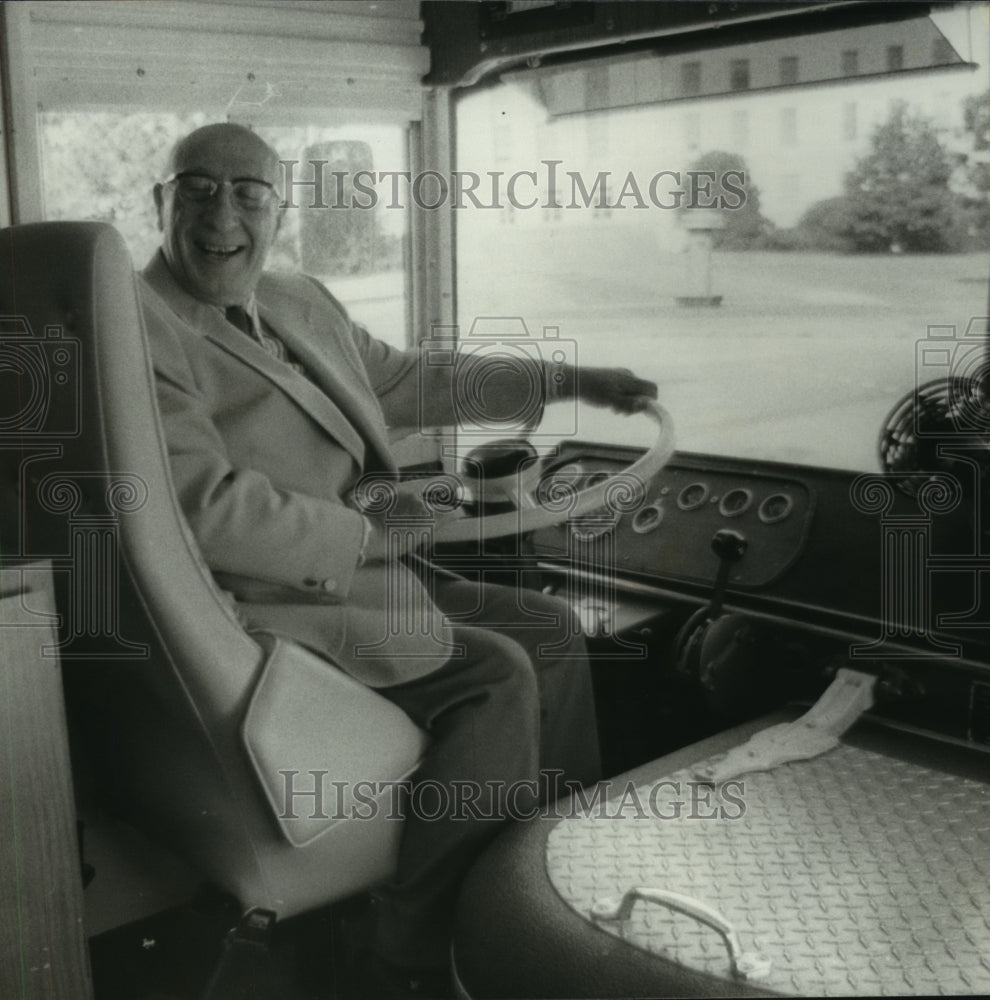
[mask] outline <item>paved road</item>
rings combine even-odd
[[[915,381],[916,342],[925,338],[929,325],[955,325],[960,336],[973,316],[987,315],[987,255],[856,257],[771,253],[714,255],[714,290],[724,295],[719,309],[693,309],[674,306],[673,297],[684,289],[684,256],[665,253],[641,238],[618,243],[601,230],[595,234],[543,235],[531,243],[514,232],[501,247],[462,247],[461,315],[517,312],[537,334],[544,325],[560,327],[560,337],[573,340],[582,364],[625,364],[661,384],[661,399],[675,418],[679,448],[860,469],[876,468],[876,441],[884,416]],[[650,422],[582,410],[577,418],[580,437],[646,444],[653,430]],[[550,413],[545,429],[570,427],[574,417]],[[943,373],[930,367],[923,378]]]

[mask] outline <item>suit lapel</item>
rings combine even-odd
[[[363,367],[349,356],[354,350],[339,342],[340,332],[335,329],[316,328],[311,320],[312,306],[297,295],[284,294],[273,282],[263,280],[256,294],[260,316],[300,361],[307,372],[328,397],[332,399],[352,430],[371,446],[381,468],[390,469],[394,467],[388,447],[379,405]]]
[[[272,356],[258,343],[228,322],[217,308],[197,300],[183,291],[175,282],[162,257],[158,253],[143,273],[145,278],[179,316],[208,339],[272,382],[352,454],[362,468],[365,464],[366,450],[364,441],[350,416],[341,409],[329,394],[331,387],[316,384]],[[286,332],[293,320],[307,330],[310,307],[306,302],[294,302],[289,324],[277,321],[259,301],[259,310],[265,319],[314,375],[326,376],[326,361],[310,366],[312,352],[300,338]],[[349,401],[351,394],[341,392]]]
[[[314,382],[271,355],[257,342],[230,324],[215,310],[210,310],[211,316],[205,317],[201,327],[207,338],[267,378],[286,394],[340,443],[363,465],[365,454],[364,442],[341,408]]]

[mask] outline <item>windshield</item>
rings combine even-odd
[[[582,365],[624,365],[660,384],[660,400],[673,416],[679,449],[861,470],[877,469],[877,438],[886,415],[917,382],[971,371],[982,358],[990,263],[986,4],[944,11],[939,17],[671,55],[655,50],[507,73],[500,81],[462,97],[457,108],[461,205],[456,200],[458,312],[462,338],[477,317],[520,317],[533,337],[553,336]],[[646,445],[655,431],[649,421],[582,409],[578,420],[555,405],[543,425],[590,440]]]

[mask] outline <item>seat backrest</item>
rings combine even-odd
[[[105,225],[51,223],[10,228],[0,233],[0,355],[5,383],[2,447],[5,492],[0,540],[6,566],[46,558],[52,561],[62,622],[59,655],[64,664],[72,713],[82,725],[73,735],[87,750],[103,791],[129,807],[142,808],[139,779],[130,766],[144,767],[140,729],[164,733],[160,751],[195,756],[200,798],[214,803],[231,797],[215,739],[224,739],[223,719],[242,711],[264,651],[241,630],[201,562],[175,502],[158,424],[153,380],[129,255],[116,231]],[[202,662],[204,655],[214,662],[200,670],[181,671],[182,663]],[[153,811],[171,813],[168,801],[159,804]]]
[[[277,657],[241,628],[232,601],[216,586],[196,547],[173,491],[156,402],[153,373],[129,254],[114,228],[100,223],[37,223],[0,230],[0,554],[6,567],[20,565],[27,581],[38,560],[51,561],[61,619],[59,648],[78,742],[84,747],[102,793],[154,825],[245,905],[265,906],[286,915],[335,898],[387,875],[394,861],[399,823],[386,824],[377,834],[368,824],[329,824],[298,838],[280,819],[271,790],[279,760],[260,761],[244,744],[243,722],[267,665],[277,658],[285,675],[285,643]],[[368,741],[393,742],[399,755],[385,762],[382,777],[401,778],[414,767],[423,746],[422,735],[390,704],[329,666],[314,671],[311,654],[295,650],[320,688],[310,700],[328,705],[326,730],[334,731],[330,712],[337,701],[356,711],[354,698],[366,699],[378,724],[390,727],[384,741],[371,723]],[[299,755],[298,732],[286,766],[333,763],[334,744],[316,729],[308,738],[317,744],[305,762]],[[254,729],[265,728],[264,707],[252,707]],[[326,871],[342,851],[333,879]]]

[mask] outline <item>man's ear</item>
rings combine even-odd
[[[163,215],[163,209],[164,205],[163,196],[163,186],[160,182],[153,186],[153,196],[157,214],[158,230],[164,232]]]

